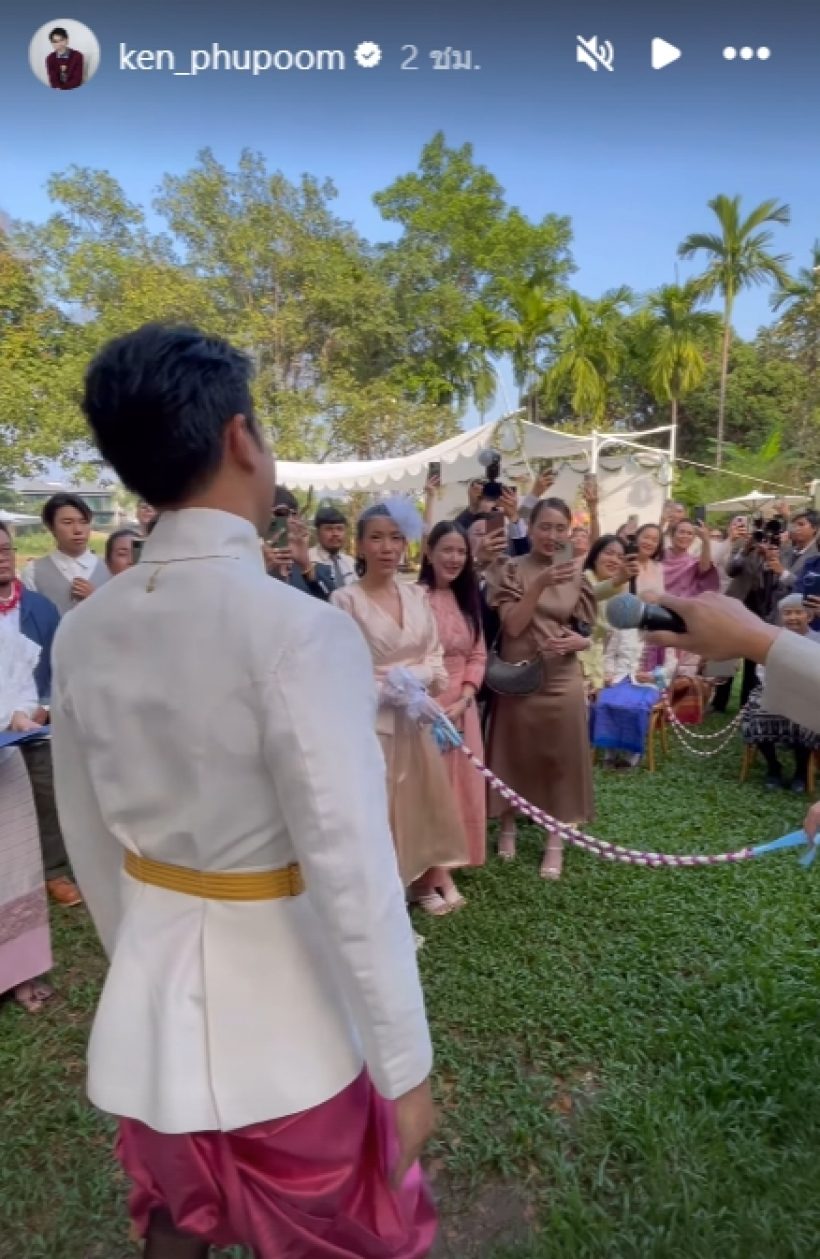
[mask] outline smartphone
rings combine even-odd
[[[439,482],[441,482],[442,465],[440,461],[431,461],[428,466],[427,478],[429,482],[436,478]]]
[[[576,558],[572,541],[569,540],[556,550],[553,556],[553,563],[556,567],[573,564]]]
[[[132,556],[134,564],[139,563],[142,553],[145,539],[134,537],[132,540]]]
[[[696,524],[704,525],[706,518],[706,505],[698,505],[694,508],[693,515],[693,519]]]
[[[487,519],[486,529],[487,537],[504,531],[505,525],[505,516],[501,511],[495,510],[490,512]]]
[[[266,540],[269,545],[277,549],[283,549],[287,547],[289,539],[289,519],[286,517],[275,517],[271,522],[267,535]]]
[[[803,581],[803,602],[806,606],[808,599],[820,599],[820,572],[809,572],[805,577]]]

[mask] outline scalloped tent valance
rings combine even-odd
[[[641,445],[639,440],[647,434],[618,433],[577,436],[526,422],[514,415],[461,433],[435,446],[409,455],[383,460],[316,464],[281,461],[277,469],[278,481],[291,489],[312,490],[319,495],[323,492],[363,492],[420,493],[426,484],[428,465],[433,462],[441,463],[443,486],[464,484],[479,472],[478,455],[483,450],[494,446],[502,451],[505,478],[525,481],[531,475],[533,463],[545,458],[562,462],[581,473],[599,461],[602,471],[622,467],[626,459],[636,458],[639,450],[646,470],[668,468],[672,452]],[[627,454],[597,456],[602,446],[617,444],[630,448]]]

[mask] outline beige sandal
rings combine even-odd
[[[445,899],[437,891],[433,891],[420,894],[412,899],[412,905],[419,907],[424,912],[434,917],[443,916],[451,912],[451,907]]]
[[[563,859],[563,840],[559,835],[550,834],[540,868],[540,878],[549,881],[557,881],[561,878]]]
[[[497,854],[499,859],[506,862],[510,862],[516,859],[517,831],[515,824],[513,826],[502,830],[499,838]]]

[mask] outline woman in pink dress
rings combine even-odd
[[[450,683],[432,609],[421,587],[398,580],[402,557],[417,525],[419,537],[422,523],[413,509],[399,499],[370,507],[359,519],[357,530],[357,582],[333,593],[331,602],[356,620],[370,648],[379,695],[377,729],[385,757],[391,824],[401,877],[413,903],[434,916],[450,912],[441,890],[457,896],[449,871],[467,864],[467,842],[443,757],[428,729],[418,726],[399,708],[392,707],[382,687],[393,668],[401,667],[412,672],[438,703]]]
[[[674,525],[670,538],[670,542],[663,559],[664,588],[666,593],[682,598],[694,598],[706,592],[719,590],[720,582],[718,571],[712,559],[709,532],[703,525],[695,525],[684,519]],[[700,658],[692,653],[679,650],[677,654],[679,672],[692,675],[698,672]],[[700,554],[692,554],[696,537],[700,542]]]
[[[442,645],[449,684],[436,700],[464,736],[467,747],[483,761],[483,746],[476,697],[484,678],[487,656],[482,627],[480,595],[466,533],[458,524],[441,521],[428,537],[419,583],[426,588]],[[486,792],[483,779],[462,755],[449,754],[446,763],[468,841],[467,865],[482,866],[486,858]],[[465,904],[446,870],[443,900],[454,909]],[[443,887],[437,871],[431,878],[437,888]]]

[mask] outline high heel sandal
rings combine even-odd
[[[549,881],[557,881],[561,878],[563,859],[563,841],[561,837],[550,833],[540,869],[540,878]]]
[[[412,904],[431,916],[437,917],[447,915],[451,910],[452,906],[436,890],[419,894],[413,897]]]
[[[455,886],[443,893],[443,898],[450,911],[458,911],[466,907],[467,901]]]
[[[517,830],[515,825],[502,829],[499,839],[497,854],[499,859],[506,862],[510,862],[516,859]]]

